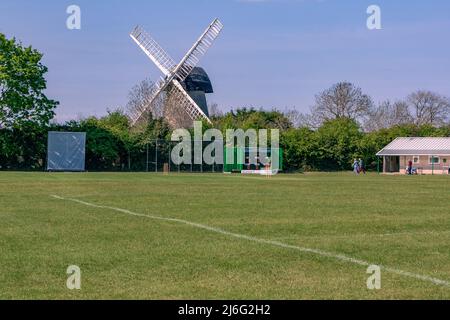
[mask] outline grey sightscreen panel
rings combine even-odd
[[[82,132],[48,132],[48,147],[47,166],[47,170],[52,171],[85,171],[85,151],[86,133]]]

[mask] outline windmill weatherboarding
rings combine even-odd
[[[189,76],[198,63],[200,59],[207,51],[221,31],[223,27],[222,23],[216,18],[207,28],[178,64],[166,53],[152,37],[139,26],[138,26],[131,32],[130,36],[161,71],[165,75],[156,82],[152,93],[148,98],[143,105],[133,111],[130,115],[133,126],[137,123],[145,112],[149,109],[157,97],[164,91],[181,107],[185,110],[188,116],[193,120],[205,119],[207,122],[211,123],[210,119],[185,90],[182,84],[185,79]]]

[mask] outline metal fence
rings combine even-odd
[[[194,164],[194,141],[191,142],[191,159],[190,164],[177,164],[172,161],[171,154],[174,147],[180,142],[176,142],[164,140],[153,140],[142,146],[141,150],[135,151],[130,153],[128,159],[123,159],[119,171],[154,172],[198,172],[196,173],[209,172],[214,173],[219,172],[223,172],[223,164],[218,164],[208,165],[204,163],[200,164]],[[205,147],[211,143],[202,141],[202,154]],[[89,166],[87,168],[89,171]]]

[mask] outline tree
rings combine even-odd
[[[370,112],[368,119],[365,124],[366,131],[374,131],[395,126],[396,125],[408,124],[413,122],[412,116],[409,111],[409,108],[407,103],[403,101],[399,101],[392,103],[389,99],[380,104],[377,108]]]
[[[27,130],[14,128],[10,129],[0,129],[0,169],[16,169],[37,170],[41,169],[45,161],[47,141],[47,131],[42,128],[34,126],[35,127],[28,127]]]
[[[117,138],[121,143],[126,154],[121,153],[120,156],[123,162],[124,158],[127,158],[127,166],[129,170],[131,166],[131,152],[133,148],[134,142],[130,134],[130,127],[128,118],[121,109],[117,109],[113,111],[108,110],[107,115],[99,119],[98,122],[99,127],[107,130]]]
[[[318,127],[314,122],[311,115],[309,114],[302,113],[297,110],[295,108],[291,109],[287,109],[284,113],[285,117],[287,118],[294,128],[304,128],[302,127],[311,128],[316,128]]]
[[[223,115],[223,111],[222,111],[217,103],[211,103],[213,104],[208,104],[208,109],[209,115],[211,118],[218,117],[222,117]]]
[[[362,90],[351,83],[347,82],[341,82],[334,85],[330,88],[316,95],[315,104],[311,109],[311,115],[313,118],[313,123],[320,124],[326,121],[341,118],[347,118],[357,121],[361,121],[366,118],[373,107],[372,99],[367,95],[362,92]]]
[[[14,39],[8,40],[4,35],[0,33],[0,127],[7,128],[19,128],[26,127],[30,125],[40,127],[48,125],[54,114],[54,110],[59,102],[47,98],[43,92],[46,88],[46,81],[44,77],[48,70],[41,62],[43,55],[31,47],[24,47]]]
[[[415,92],[408,96],[407,100],[412,110],[412,115],[413,115],[415,124],[420,125],[427,125],[425,124],[436,126],[443,125],[447,121],[450,114],[450,99],[437,93],[429,91],[420,90]]]
[[[292,126],[292,125],[288,118],[282,113],[276,110],[269,111],[259,110],[252,108],[242,108],[227,113],[223,116],[214,119],[214,124],[218,129],[224,130],[229,128],[256,129],[273,129],[286,130]]]
[[[164,111],[164,100],[162,95],[159,95],[150,106],[148,103],[149,100],[153,94],[155,92],[156,88],[153,82],[149,79],[145,79],[138,84],[133,87],[128,94],[128,102],[126,108],[130,114],[139,114],[144,113],[143,118],[148,119],[150,115],[152,118],[157,119],[163,117]]]
[[[312,163],[311,154],[313,143],[312,143],[315,132],[306,127],[299,128],[291,128],[281,134],[280,146],[283,150],[283,166],[285,171],[305,171],[311,168],[310,164]]]
[[[310,149],[311,164],[314,168],[324,170],[344,170],[351,169],[352,159],[359,156],[358,151],[358,142],[362,139],[363,135],[356,121],[348,118],[341,118],[327,121],[315,132],[313,145]]]

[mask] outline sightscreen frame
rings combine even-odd
[[[48,131],[47,156],[47,171],[58,171],[81,172],[85,171],[85,159],[86,137],[86,132],[66,132]]]

